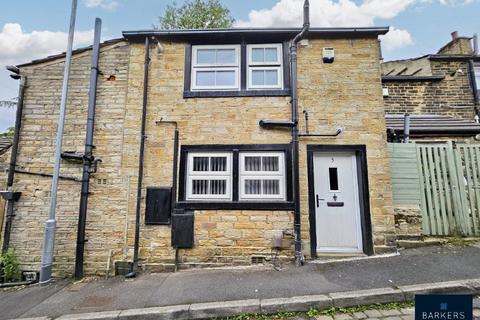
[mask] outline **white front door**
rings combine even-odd
[[[357,163],[355,153],[326,153],[323,152],[314,154],[314,192],[317,243],[317,253],[359,253],[363,252],[362,241],[362,232],[360,216],[360,208],[357,171]]]

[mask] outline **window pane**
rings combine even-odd
[[[193,180],[192,183],[192,194],[197,195],[203,195],[208,194],[208,180]]]
[[[210,180],[210,194],[215,195],[222,195],[226,194],[226,180]]]
[[[197,52],[197,63],[204,64],[214,64],[216,60],[216,50],[214,49],[198,49]]]
[[[245,180],[245,194],[251,194],[260,195],[261,193],[261,186],[262,180]]]
[[[337,191],[339,190],[338,181],[338,172],[337,168],[329,168],[329,176],[330,190],[333,191]]]
[[[235,50],[233,49],[218,49],[217,52],[217,57],[216,62],[219,64],[235,64]]]
[[[261,171],[261,158],[260,156],[256,157],[249,156],[245,157],[245,170],[248,171]]]
[[[264,49],[262,48],[253,48],[252,51],[252,62],[263,62],[265,61],[264,56]]]
[[[263,157],[263,171],[279,171],[279,159],[277,156],[274,156],[270,157]]]
[[[276,195],[280,194],[280,181],[278,180],[263,180],[263,194],[268,195]]]
[[[199,86],[215,86],[215,71],[198,71],[196,74],[196,85]]]
[[[273,86],[278,85],[278,71],[276,70],[266,70],[265,73],[265,85],[271,85]]]
[[[227,163],[227,158],[225,157],[211,157],[211,169],[209,170],[217,172],[220,171],[226,171]]]
[[[475,66],[474,71],[476,82],[477,90],[480,90],[480,66]]]
[[[235,71],[217,71],[216,74],[216,85],[219,86],[235,86]]]
[[[194,157],[193,162],[193,171],[208,171],[209,169],[209,157]]]
[[[264,71],[262,70],[253,70],[252,73],[252,85],[257,86],[259,86],[264,85]]]
[[[265,51],[265,62],[277,62],[278,60],[277,48],[266,48]]]

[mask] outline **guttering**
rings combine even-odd
[[[396,81],[398,82],[419,81],[440,81],[445,79],[445,77],[443,76],[383,76],[382,78],[382,82],[392,82]]]
[[[126,275],[126,278],[131,278],[135,277],[138,270],[140,225],[140,216],[142,192],[143,175],[144,155],[146,135],[145,133],[146,129],[146,120],[148,100],[148,82],[149,78],[150,52],[150,40],[148,36],[145,39],[144,78],[143,81],[143,100],[141,124],[139,157],[138,170],[137,195],[136,209],[135,228],[134,251],[133,261],[131,271],[130,273]]]
[[[286,39],[291,39],[302,32],[303,28],[230,28],[228,29],[193,29],[171,30],[144,30],[122,31],[124,38],[130,41],[134,40],[139,41],[146,36],[161,38],[188,39],[199,37],[205,37],[205,39],[210,39],[213,37],[219,37],[227,40],[233,37],[262,37],[267,36],[282,37]],[[387,27],[367,27],[363,28],[309,28],[308,32],[310,37],[332,38],[349,37],[355,38],[366,37],[375,37],[386,34],[390,29]]]
[[[100,49],[100,43],[102,20],[96,17],[95,24],[94,39],[92,57],[89,91],[87,119],[85,144],[83,158],[83,166],[81,192],[77,233],[75,268],[75,278],[79,279],[83,278],[84,270],[83,266],[84,260],[85,234],[89,192],[91,168],[95,161],[93,154],[93,142],[97,86]],[[74,158],[76,155],[66,155]]]
[[[12,145],[7,182],[7,191],[11,193],[13,192],[13,186],[18,150],[22,120],[26,84],[27,80],[26,76],[22,75],[17,67],[7,67],[7,70],[11,71],[20,76],[20,80],[18,100],[16,114],[14,137]],[[14,213],[14,203],[20,197],[20,193],[18,193],[18,197],[10,197],[7,201],[7,208],[3,243],[2,248],[2,252],[6,252],[9,247],[10,237]]]
[[[291,121],[294,125],[291,130],[292,140],[292,183],[294,206],[294,235],[295,263],[297,267],[303,265],[304,259],[302,252],[301,235],[300,189],[299,178],[300,180],[299,169],[299,140],[298,117],[298,104],[297,81],[297,43],[305,36],[308,31],[310,26],[309,11],[309,1],[305,0],[304,5],[304,14],[303,12],[304,21],[302,30],[290,41],[290,59],[291,81],[291,109],[292,117]]]

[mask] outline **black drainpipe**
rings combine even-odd
[[[135,228],[134,251],[133,262],[130,273],[126,275],[126,278],[131,278],[135,277],[138,269],[138,265],[140,226],[140,216],[142,192],[143,172],[145,141],[146,137],[145,133],[146,123],[146,118],[148,98],[148,88],[149,70],[150,58],[149,54],[150,48],[150,41],[147,35],[145,39],[145,51],[144,70],[143,93],[143,101],[141,125],[140,141],[139,160],[137,191],[136,213]]]
[[[94,41],[93,46],[90,81],[88,107],[85,145],[83,159],[83,167],[79,216],[77,234],[76,259],[75,262],[75,278],[79,279],[83,277],[84,271],[83,265],[84,259],[84,249],[86,240],[85,237],[85,233],[87,213],[89,192],[90,178],[92,165],[95,161],[95,157],[93,155],[93,143],[97,85],[98,73],[101,28],[102,23],[101,19],[96,18],[95,23]]]
[[[294,202],[294,211],[295,259],[296,266],[303,265],[304,259],[302,252],[301,233],[300,191],[299,176],[299,144],[298,113],[297,75],[297,43],[304,37],[308,30],[310,25],[309,12],[309,1],[305,0],[304,5],[304,20],[303,27],[300,33],[296,35],[290,43],[290,56],[291,78],[291,103],[292,123],[294,124],[291,131],[292,137],[292,178]]]
[[[14,214],[13,210],[14,208],[14,202],[18,200],[21,194],[20,192],[13,192],[13,186],[16,164],[22,119],[24,103],[24,97],[27,79],[25,75],[21,75],[17,67],[9,67],[10,72],[11,71],[15,70],[16,76],[11,78],[18,79],[16,75],[20,75],[20,82],[18,100],[16,114],[14,137],[12,147],[7,180],[7,192],[2,193],[2,195],[7,201],[7,209],[3,243],[2,248],[3,253],[7,251],[9,247],[11,230]]]

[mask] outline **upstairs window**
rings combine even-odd
[[[248,74],[248,89],[283,89],[283,67],[282,44],[256,44],[247,46]]]
[[[290,92],[289,66],[287,49],[289,43],[254,44],[244,43],[240,44],[210,45],[186,45],[185,59],[184,98],[211,97],[288,96]]]
[[[239,90],[240,86],[240,46],[235,45],[233,46],[229,45],[207,46],[192,46],[192,81],[191,86],[192,90]]]
[[[474,71],[476,84],[477,94],[479,94],[480,96],[480,63],[476,63],[474,66]]]

